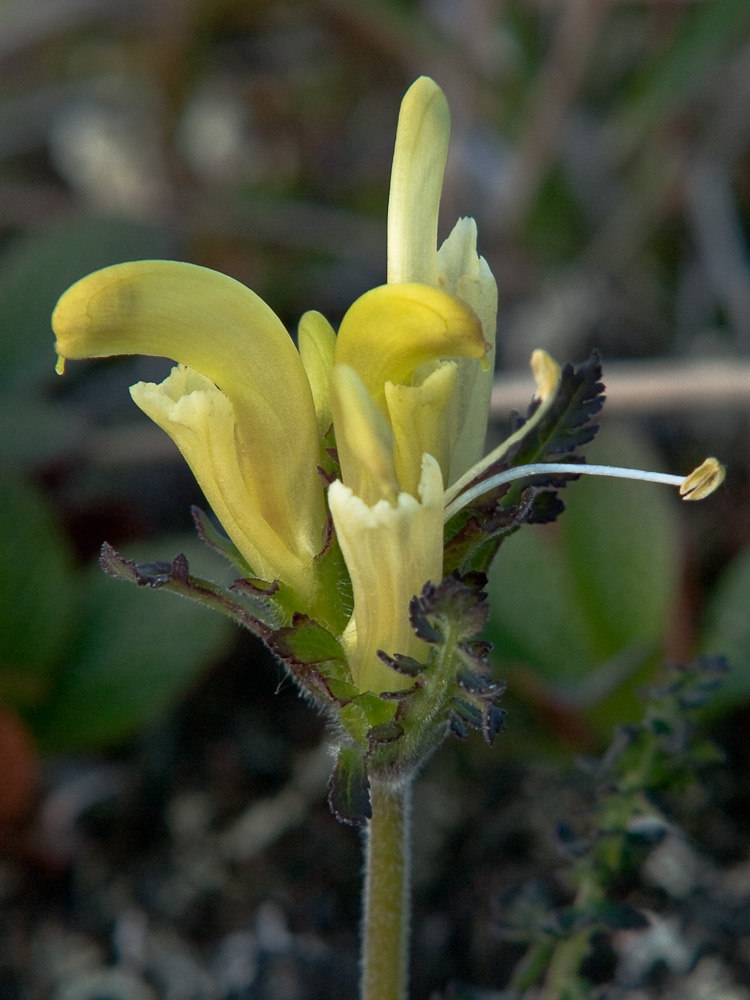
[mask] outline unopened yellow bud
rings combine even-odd
[[[530,363],[537,388],[536,396],[541,402],[553,396],[556,392],[560,381],[561,371],[560,367],[548,353],[541,349],[535,349],[532,354]]]

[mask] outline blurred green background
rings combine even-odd
[[[108,976],[142,974],[167,997],[245,999],[355,995],[359,854],[356,836],[333,821],[325,805],[326,760],[314,755],[324,729],[247,634],[171,595],[148,593],[104,577],[96,560],[103,540],[140,560],[170,560],[182,550],[202,576],[224,572],[195,539],[189,507],[204,500],[172,443],[131,404],[129,384],[165,377],[170,363],[141,357],[73,364],[58,378],[48,317],[59,294],[91,269],[128,259],[165,256],[215,267],[244,282],[270,303],[293,333],[302,311],[320,309],[335,326],[356,296],[385,280],[385,223],[391,154],[400,99],[416,75],[433,75],[452,106],[453,136],[442,207],[441,239],[461,214],[477,218],[480,248],[499,284],[498,368],[490,439],[503,437],[511,408],[525,409],[533,389],[527,361],[536,346],[573,362],[600,348],[609,396],[589,458],[685,474],[710,453],[728,464],[727,484],[702,504],[687,505],[661,486],[586,479],[563,490],[567,511],[554,526],[525,528],[503,544],[491,578],[493,665],[507,683],[508,731],[491,752],[477,740],[441,750],[419,784],[415,996],[435,996],[452,977],[497,989],[519,955],[499,948],[492,909],[508,887],[542,876],[555,899],[564,898],[548,826],[579,801],[563,773],[575,751],[597,752],[614,724],[638,718],[638,691],[666,661],[725,652],[733,668],[710,712],[716,732],[728,734],[729,766],[691,799],[681,818],[721,866],[746,860],[750,795],[746,743],[750,673],[750,2],[733,0],[0,0],[0,851],[0,996],[154,998],[139,977],[129,992]],[[284,919],[333,951],[300,951],[300,989],[283,991],[261,965],[285,957]],[[736,951],[738,978],[747,974],[747,924],[721,917],[713,945]],[[246,971],[246,992],[224,980],[243,933],[261,972]],[[715,883],[715,902],[748,877],[728,870]],[[692,927],[710,910],[697,900]]]
[[[455,124],[443,202],[443,236],[461,213],[477,217],[481,250],[497,277],[500,295],[494,436],[502,433],[511,406],[524,407],[533,389],[525,367],[533,347],[544,347],[560,360],[581,360],[597,346],[614,381],[592,457],[685,474],[709,453],[728,463],[727,485],[704,505],[686,506],[659,487],[585,481],[564,491],[568,512],[553,530],[525,529],[503,546],[492,577],[497,674],[510,678],[510,700],[538,739],[592,743],[633,712],[636,689],[664,659],[726,651],[734,668],[721,705],[736,709],[750,697],[750,607],[748,395],[750,388],[750,4],[745,0],[491,0],[403,2],[312,2],[0,0],[0,434],[2,534],[0,538],[0,701],[9,719],[11,756],[27,737],[49,752],[108,746],[152,723],[231,647],[235,634],[227,624],[169,597],[133,591],[103,577],[95,563],[102,540],[152,560],[194,549],[188,506],[203,500],[171,443],[131,405],[127,385],[166,374],[168,363],[142,358],[69,365],[64,380],[56,377],[48,315],[66,285],[94,268],[126,259],[165,256],[215,267],[247,283],[274,307],[292,332],[302,311],[319,308],[335,325],[355,296],[385,279],[385,215],[395,122],[402,94],[417,74],[431,74],[446,91]]]

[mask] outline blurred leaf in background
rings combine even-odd
[[[637,690],[662,663],[681,578],[680,513],[679,500],[661,487],[628,481],[592,477],[581,480],[565,492],[566,511],[552,529],[519,531],[505,542],[491,572],[491,613],[489,631],[501,677],[509,669],[531,696],[545,687],[550,698],[583,715],[603,738],[610,732],[613,722],[632,718],[639,708]],[[660,464],[644,441],[625,429],[607,426],[586,453],[591,462],[606,454],[607,462],[638,468],[656,468]]]
[[[724,655],[729,663],[729,672],[721,688],[709,706],[711,710],[735,708],[750,702],[750,549],[745,549],[734,558],[719,577],[712,591],[706,609],[701,646],[701,652],[710,655]]]
[[[50,751],[91,749],[111,744],[153,725],[187,690],[198,674],[227,651],[235,630],[232,623],[218,615],[172,595],[158,595],[113,581],[96,564],[79,574],[77,582],[81,606],[73,639],[66,648],[64,662],[58,665],[49,698],[31,717],[33,728],[43,750]],[[189,553],[189,563],[197,562],[201,554],[201,543],[190,538],[160,542],[166,551]]]
[[[0,700],[28,722],[37,741],[46,749],[79,749],[108,745],[149,724],[185,690],[196,673],[223,653],[232,631],[229,623],[170,598],[166,603],[108,581],[97,564],[81,569],[53,506],[31,477],[59,462],[62,455],[84,448],[87,431],[85,413],[49,397],[55,376],[49,316],[59,294],[83,273],[122,260],[155,256],[163,252],[163,239],[153,227],[127,220],[81,217],[43,227],[8,240],[0,256],[0,347],[4,360],[0,376],[0,406],[2,475],[0,501],[7,527],[0,537]]]
[[[66,219],[13,237],[4,244],[0,258],[0,346],[4,360],[0,384],[5,391],[50,379],[50,360],[54,361],[50,338],[50,315],[58,298],[67,287],[86,273],[117,262],[159,256],[165,253],[165,240],[154,227],[129,220],[91,216]]]
[[[171,596],[158,596],[118,584],[105,576],[97,563],[85,569],[75,566],[51,507],[34,487],[20,479],[0,482],[0,508],[14,529],[0,534],[0,699],[26,719],[43,750],[82,750],[110,745],[153,723],[187,688],[200,670],[224,654],[234,630],[224,618]],[[189,552],[196,562],[206,558],[199,542],[191,538],[163,542],[167,550]]]
[[[163,240],[155,229],[133,221],[86,217],[67,220],[14,236],[5,243],[0,254],[0,351],[4,360],[0,372],[0,458],[20,468],[36,466],[57,456],[80,442],[85,429],[80,415],[50,400],[50,389],[55,378],[54,367],[55,358],[50,330],[50,314],[59,296],[73,281],[92,270],[128,259],[157,256],[163,252]]]
[[[19,705],[32,704],[48,695],[53,668],[74,636],[79,609],[79,595],[74,584],[76,573],[69,546],[50,506],[34,487],[20,478],[9,478],[6,471],[0,484],[0,506],[8,529],[0,533],[0,687],[3,699]]]

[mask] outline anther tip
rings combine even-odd
[[[709,457],[698,467],[685,478],[679,489],[681,497],[685,500],[700,500],[713,493],[724,480],[725,476],[725,467],[715,458]]]

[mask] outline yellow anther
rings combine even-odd
[[[685,500],[700,500],[710,495],[725,479],[725,467],[715,458],[709,457],[698,467],[685,478],[680,488],[680,495]]]

